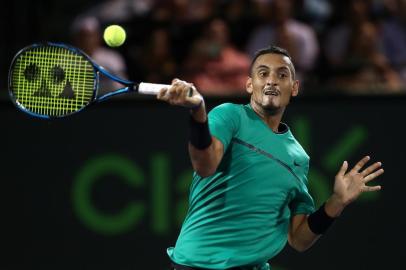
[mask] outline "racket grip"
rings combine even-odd
[[[168,90],[171,86],[172,85],[163,84],[147,83],[143,82],[138,85],[138,92],[142,94],[155,95],[159,92],[159,90],[163,88],[168,88]]]

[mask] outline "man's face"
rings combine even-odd
[[[259,56],[254,63],[252,70],[251,77],[247,79],[246,88],[248,93],[251,94],[251,104],[258,109],[260,109],[269,113],[277,114],[278,112],[282,112],[289,102],[291,97],[298,95],[299,82],[293,78],[293,67],[289,58],[280,54],[270,53]]]

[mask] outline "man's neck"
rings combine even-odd
[[[276,133],[280,132],[279,131],[278,129],[285,109],[284,108],[275,112],[276,111],[269,111],[265,110],[260,106],[256,104],[253,102],[251,102],[251,106],[256,114]]]

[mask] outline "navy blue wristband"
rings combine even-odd
[[[212,141],[211,135],[209,129],[208,123],[207,119],[204,123],[198,122],[191,116],[189,121],[190,129],[189,140],[191,144],[192,145],[196,148],[200,150],[206,149],[207,148],[211,145]]]
[[[329,216],[327,214],[325,210],[325,203],[323,203],[323,205],[317,210],[313,213],[308,216],[308,224],[311,231],[316,234],[324,234],[336,219]]]

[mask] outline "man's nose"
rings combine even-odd
[[[267,82],[265,82],[269,85],[277,85],[278,83],[277,75],[273,73],[270,73],[267,79]]]

